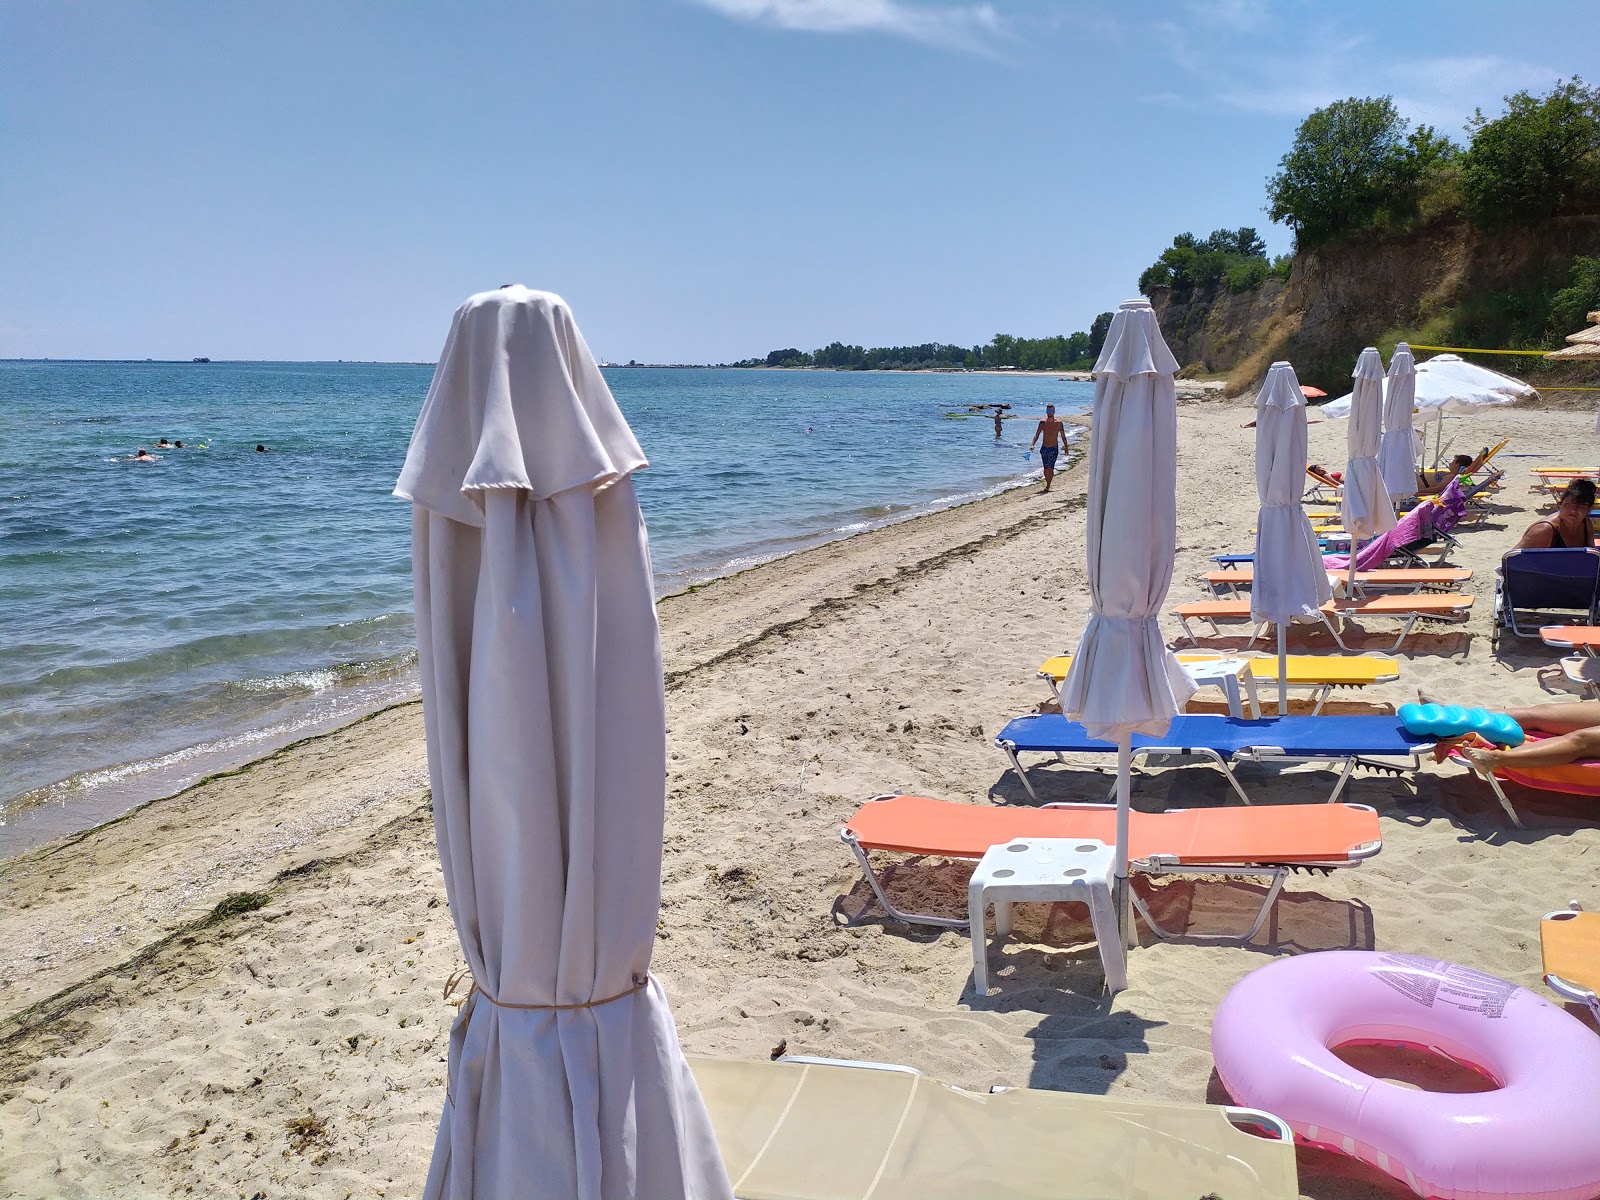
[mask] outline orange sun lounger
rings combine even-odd
[[[1572,908],[1549,913],[1541,920],[1540,931],[1544,978],[1548,987],[1564,1000],[1585,1004],[1600,1022],[1600,913],[1580,911],[1574,901]]]
[[[1333,617],[1341,620],[1380,617],[1402,621],[1402,627],[1390,653],[1397,651],[1418,621],[1423,619],[1463,624],[1469,617],[1474,597],[1457,593],[1374,596],[1354,601],[1337,600],[1321,606],[1322,621],[1342,650],[1349,651],[1333,622]],[[1216,622],[1251,620],[1250,599],[1241,599],[1198,601],[1179,605],[1170,612],[1180,620],[1190,641],[1196,645],[1200,641],[1189,624],[1192,618],[1210,623],[1214,637],[1221,635]],[[1257,622],[1250,640],[1254,641],[1266,628],[1268,622]]]
[[[1470,581],[1473,573],[1470,568],[1382,568],[1356,572],[1357,586],[1414,591],[1454,587]],[[1216,598],[1223,599],[1242,591],[1243,587],[1253,583],[1253,565],[1243,565],[1232,569],[1205,572],[1201,577]],[[1342,581],[1348,576],[1343,572],[1330,572]]]
[[[1239,875],[1270,880],[1266,896],[1249,929],[1241,935],[1190,935],[1203,940],[1248,942],[1261,929],[1291,869],[1354,866],[1381,851],[1382,839],[1376,810],[1362,804],[1336,803],[1324,806],[1273,806],[1130,813],[1129,859],[1132,869],[1144,874]],[[1115,844],[1116,809],[1096,804],[1060,804],[1037,807],[998,807],[957,803],[909,795],[887,795],[872,798],[841,828],[840,839],[852,850],[879,904],[895,920],[966,929],[967,920],[903,912],[890,902],[868,857],[868,850],[978,861],[991,847],[1019,838],[1080,838]],[[1135,890],[1133,902],[1152,931],[1165,939],[1184,935],[1159,926]]]

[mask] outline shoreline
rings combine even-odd
[[[159,892],[176,890],[181,902],[151,901],[142,920],[106,917],[99,923],[119,934],[111,943],[118,953],[136,952],[153,933],[175,921],[194,920],[230,893],[267,885],[267,869],[346,823],[357,839],[397,815],[396,798],[427,788],[419,695],[377,709],[210,772],[172,792],[138,802],[112,818],[29,847],[0,860],[0,885],[6,885],[0,911],[17,901],[12,884],[60,855],[125,830],[137,850],[151,850],[155,841],[140,825],[166,833],[193,819],[218,828],[191,830],[192,849],[202,856],[227,842],[220,827],[240,815],[228,802],[213,806],[210,794],[232,792],[239,780],[257,773],[275,779],[278,767],[303,756],[349,752],[365,727],[390,729],[414,724],[415,764],[387,761],[373,780],[383,799],[354,803],[340,789],[354,787],[354,780],[339,778],[325,813],[304,817],[296,826],[273,820],[268,852],[236,855],[226,873],[217,862]],[[876,583],[862,567],[918,553],[940,554],[954,530],[964,537],[982,536],[992,510],[1003,514],[1033,489],[1027,480],[990,495],[876,526],[708,579],[657,599],[668,691],[700,669],[748,654],[765,641],[857,597]],[[16,1014],[17,959],[7,952],[0,934],[0,1031]],[[1080,488],[1087,474],[1086,442],[1080,438],[1057,480],[1065,497],[1069,478]],[[114,965],[115,954],[90,954],[96,970]],[[772,577],[781,574],[804,582],[800,587],[772,586]],[[95,857],[98,866],[115,862],[122,852],[114,849]],[[85,943],[101,945],[107,932],[84,933]],[[42,1000],[35,987],[24,993],[24,1007]],[[703,624],[700,610],[716,608],[717,620]],[[74,927],[90,918],[84,914],[68,918]]]
[[[1019,906],[1015,937],[990,949],[993,995],[973,995],[968,937],[899,925],[879,913],[837,831],[866,797],[892,789],[990,806],[1027,800],[991,739],[1002,723],[1046,696],[1033,670],[1081,633],[1088,600],[1083,571],[1087,463],[1079,459],[1047,498],[1027,487],[831,543],[661,600],[669,749],[661,918],[654,959],[687,1052],[763,1060],[782,1039],[792,1053],[904,1064],[975,1091],[996,1084],[1213,1103],[1221,1101],[1208,1047],[1211,1015],[1236,981],[1276,956],[1369,947],[1459,962],[1542,992],[1537,917],[1576,898],[1600,904],[1591,863],[1600,841],[1589,800],[1516,791],[1527,830],[1512,829],[1487,789],[1453,763],[1405,779],[1358,771],[1347,798],[1378,810],[1384,850],[1359,869],[1292,877],[1264,931],[1246,947],[1145,938],[1129,959],[1130,988],[1107,1004],[1089,926],[1073,906]],[[461,962],[430,825],[419,705],[409,704],[264,759],[86,835],[0,866],[0,1137],[14,1189],[23,1194],[291,1194],[317,1200],[420,1190],[441,1105],[450,1008],[439,989]],[[1341,698],[1397,705],[1421,688],[1512,705],[1561,698],[1553,651],[1511,639],[1489,650],[1493,564],[1539,507],[1520,479],[1509,479],[1484,525],[1466,529],[1459,561],[1475,571],[1471,622],[1412,634],[1399,656],[1401,679]],[[1171,600],[1193,599],[1212,552],[1245,547],[1256,510],[1247,403],[1180,406],[1178,547]],[[1162,921],[1205,933],[1234,929],[1262,896],[1256,884],[1207,878],[1154,884],[1149,899]],[[1592,414],[1512,411],[1475,420],[1473,441],[1509,434],[1555,461],[1593,443]],[[1323,1151],[1300,1150],[1301,1190],[1315,1200],[1400,1199],[1405,1188]],[[1135,785],[1142,810],[1237,804],[1213,769],[1152,768]],[[924,860],[885,873],[895,899],[927,912],[962,909],[966,869]],[[1259,767],[1244,784],[1268,803],[1324,803],[1333,776],[1323,769]],[[1104,802],[1107,777],[1076,761],[1031,772],[1043,800]],[[1333,458],[1345,431],[1325,423],[1311,428],[1311,457]],[[1365,652],[1382,652],[1393,632],[1380,626],[1352,636]],[[1327,635],[1296,629],[1295,652],[1329,653]],[[320,1133],[310,1145],[295,1135],[312,1116]]]
[[[410,682],[387,689],[374,705],[354,704],[349,712],[322,719],[307,719],[298,727],[279,733],[272,732],[282,714],[266,714],[266,720],[230,740],[250,742],[235,755],[225,749],[207,754],[205,744],[183,746],[152,759],[92,766],[13,798],[1,824],[5,837],[0,842],[0,867],[29,851],[75,838],[122,819],[146,805],[171,798],[212,779],[230,774],[305,742],[334,732],[400,705],[420,701],[414,665],[406,673]],[[861,529],[824,531],[798,539],[801,545],[748,562],[735,558],[706,573],[686,572],[670,583],[676,590],[657,595],[658,604],[675,596],[704,589],[709,584],[881,530],[925,518],[1038,484],[1040,471],[1035,464],[1027,473],[972,492],[959,494],[932,508],[912,504],[904,513],[887,515]],[[98,795],[83,790],[64,802],[50,795],[81,778],[112,774],[129,783],[122,791]],[[1084,427],[1085,435],[1069,435],[1068,465],[1082,457],[1088,421],[1070,413],[1063,420]],[[89,824],[79,827],[60,815],[66,808],[100,815]],[[29,839],[26,829],[40,823],[49,831],[42,837]],[[202,764],[197,772],[183,769],[192,757]]]

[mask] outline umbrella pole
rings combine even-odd
[[[1118,738],[1116,845],[1114,855],[1115,901],[1121,944],[1117,948],[1116,958],[1125,962],[1127,948],[1137,944],[1131,909],[1128,854],[1131,801],[1131,733],[1125,731]],[[1125,968],[1120,979],[1107,979],[1108,991],[1114,992],[1126,986]]]
[[[1435,448],[1435,456],[1433,462],[1433,470],[1437,472],[1439,465],[1441,454],[1442,431],[1443,425],[1443,415],[1441,412],[1437,425]]]
[[[1277,627],[1279,715],[1286,715],[1288,711],[1287,684],[1287,665],[1286,628],[1284,622],[1279,622]]]

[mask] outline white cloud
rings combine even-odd
[[[1289,36],[1288,29],[1271,29],[1273,15],[1260,0],[1187,0],[1180,20],[1158,19],[1146,24],[1147,35],[1164,50],[1173,68],[1194,78],[1211,102],[1240,111],[1276,117],[1301,117],[1342,97],[1392,95],[1399,112],[1415,124],[1429,124],[1458,140],[1475,107],[1497,115],[1503,95],[1523,89],[1546,91],[1563,75],[1558,70],[1493,54],[1447,55],[1410,57],[1369,37],[1325,22]]]
[[[1256,32],[1266,24],[1270,16],[1270,10],[1266,0],[1190,0],[1187,7],[1199,22],[1242,32]]]
[[[1004,33],[1004,25],[991,3],[950,6],[917,5],[900,0],[697,0],[702,5],[731,18],[785,30],[824,33],[874,33],[903,37],[928,44],[990,54],[993,40]]]
[[[1482,108],[1491,119],[1501,112],[1503,97],[1524,89],[1539,92],[1547,91],[1564,76],[1556,69],[1495,56],[1425,58],[1389,67],[1385,75],[1396,84],[1395,103],[1401,112],[1418,124],[1430,124],[1460,141],[1464,124],[1475,108]]]

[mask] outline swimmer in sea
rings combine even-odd
[[[184,442],[180,439],[174,442],[174,448],[184,448]]]
[[[170,441],[165,437],[161,437],[158,442],[157,448],[172,448]]]
[[[158,462],[159,458],[150,454],[148,450],[143,447],[139,447],[135,455],[130,461],[146,463]]]
[[[268,448],[263,444],[257,444],[254,450],[258,453],[264,453],[268,452]]]

